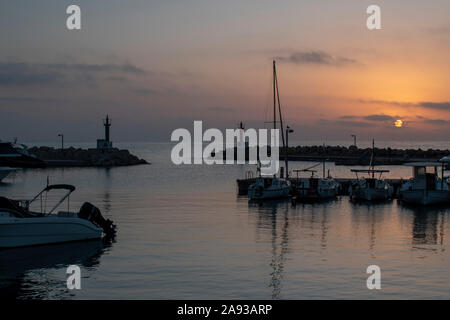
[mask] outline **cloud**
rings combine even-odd
[[[421,102],[418,104],[422,107],[431,109],[444,110],[450,110],[450,102]]]
[[[418,105],[417,103],[407,102],[392,101],[384,100],[379,100],[373,99],[369,100],[361,99],[356,100],[361,103],[368,104],[379,104],[392,105],[406,107],[417,107]]]
[[[68,102],[71,100],[67,99],[46,98],[32,97],[0,97],[0,102],[13,103],[61,103]]]
[[[376,124],[362,121],[356,121],[338,120],[320,119],[318,122],[319,125],[324,126],[329,126],[350,127],[374,127],[375,125]]]
[[[357,101],[361,103],[372,104],[381,104],[397,106],[406,107],[420,107],[429,109],[444,110],[450,110],[450,102],[417,102],[419,103],[409,102],[390,101],[384,100],[372,100],[358,99]]]
[[[441,126],[450,124],[450,121],[439,119],[426,119],[424,120],[423,121],[423,122],[434,125],[438,125]]]
[[[343,57],[338,57],[334,56],[322,51],[305,51],[301,52],[294,52],[290,55],[286,57],[277,57],[276,59],[281,62],[285,62],[297,64],[311,64],[316,65],[337,66],[358,65],[360,64],[357,60],[349,58]]]
[[[380,114],[372,114],[374,115],[370,115],[363,117],[365,120],[372,121],[384,122],[389,121],[394,121],[397,119],[393,117],[388,115]]]
[[[93,81],[95,77],[101,74],[110,75],[122,75],[126,74],[139,75],[144,75],[146,71],[130,64],[58,64],[28,63],[20,62],[4,63],[0,63],[0,86],[7,87],[16,86],[49,85],[66,82],[75,81]]]

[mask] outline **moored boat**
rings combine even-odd
[[[293,194],[296,198],[296,201],[315,201],[331,199],[337,197],[340,186],[338,182],[331,178],[319,178],[315,176],[315,170],[307,169],[301,169],[299,170],[292,170],[297,174],[297,178],[291,178],[291,182],[293,187]],[[311,177],[299,177],[299,172],[311,172]]]
[[[3,197],[0,197],[0,248],[5,248],[49,244],[94,239],[101,238],[103,234],[110,236],[115,235],[115,225],[108,219],[103,218],[99,209],[86,201],[78,212],[69,212],[69,201],[67,200],[68,206],[68,210],[54,213],[57,208],[66,200],[75,189],[75,187],[70,185],[60,184],[58,185],[49,185],[40,192],[31,200],[14,200]],[[52,209],[46,212],[44,207],[48,192],[54,190],[63,190],[67,192]],[[30,206],[40,198],[40,212],[31,210]]]
[[[27,146],[13,142],[8,142],[0,141],[0,166],[3,166],[17,168],[42,168],[46,167],[46,163],[35,156],[29,153]]]
[[[259,200],[279,198],[284,198],[289,196],[291,188],[289,183],[286,179],[273,177],[258,177],[253,184],[249,186],[248,195],[251,200]]]
[[[374,165],[375,147],[375,142],[376,141],[372,140],[372,150],[370,162],[368,169],[354,169],[350,170],[356,174],[357,181],[350,186],[349,191],[349,195],[351,200],[367,201],[381,201],[386,200],[392,198],[394,191],[393,187],[385,181],[381,179],[383,173],[388,173],[390,170],[376,170]],[[358,173],[366,173],[370,176],[361,179],[359,178]],[[377,179],[374,175],[379,173],[379,177]]]
[[[355,170],[355,169],[351,172],[358,173],[368,173],[371,177],[362,178],[360,179],[357,175],[357,181],[352,184],[349,189],[349,195],[352,200],[375,201],[379,201],[386,200],[392,198],[394,190],[392,186],[388,183],[381,179],[381,174],[390,171],[388,170],[377,170],[373,169],[363,170]],[[380,173],[380,177],[375,179],[374,175],[376,173]]]
[[[15,171],[16,171],[16,169],[8,167],[0,167],[0,182],[5,178],[11,173]]]
[[[428,205],[450,203],[450,190],[448,182],[444,178],[444,162],[415,162],[406,164],[405,165],[413,167],[413,178],[407,181],[401,186],[399,195],[401,200],[406,203],[424,205]],[[442,172],[442,176],[439,178],[438,168],[441,167]]]

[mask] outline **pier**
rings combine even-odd
[[[359,148],[355,146],[346,147],[342,146],[296,146],[298,147],[280,148],[280,160],[287,156],[288,161],[324,161],[333,162],[337,165],[369,165],[371,157],[372,148]],[[378,148],[374,147],[373,151],[376,155],[373,165],[401,165],[408,162],[427,161],[436,161],[450,154],[450,150],[430,149],[426,150],[418,149],[404,149]]]
[[[243,179],[237,179],[238,193],[239,196],[244,196],[248,194],[248,187],[256,181],[256,178],[247,178]],[[334,178],[341,186],[341,190],[339,195],[349,195],[349,187],[358,180],[354,178]],[[396,195],[400,187],[405,180],[401,179],[385,179],[389,184],[393,186],[394,190],[394,195]],[[295,184],[298,178],[288,178],[287,180],[294,184]]]
[[[28,148],[26,151],[33,156],[36,161],[40,161],[43,167],[104,167],[127,166],[143,164],[149,164],[146,160],[141,159],[131,153],[127,150],[122,150],[113,147],[113,143],[110,139],[111,120],[108,115],[103,121],[104,131],[104,139],[97,139],[97,148],[84,149],[71,147],[65,149],[62,141],[60,149],[45,146]],[[59,135],[63,139],[64,135],[60,134]]]
[[[126,166],[144,164],[148,164],[147,160],[140,159],[126,150],[120,150],[116,148],[101,149],[95,148],[88,149],[74,148],[57,149],[50,147],[42,146],[40,147],[33,147],[28,149],[28,152],[45,163],[45,167],[103,167]]]

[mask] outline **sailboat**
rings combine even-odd
[[[262,177],[260,174],[260,170],[258,170],[259,174],[254,183],[248,187],[248,196],[250,200],[260,200],[278,198],[284,198],[289,196],[291,188],[289,181],[282,177]],[[280,121],[280,125],[283,147],[285,147],[285,141],[283,123],[280,101],[276,68],[276,63],[274,60],[273,63],[273,128],[277,130],[277,104],[278,106],[278,112]],[[283,176],[282,172],[281,176]]]
[[[379,201],[386,200],[393,197],[393,187],[388,183],[384,180],[381,179],[383,173],[391,172],[388,170],[376,170],[374,163],[374,139],[372,142],[372,153],[369,168],[367,169],[354,169],[350,170],[356,174],[357,181],[350,186],[349,190],[350,200],[375,201]],[[367,173],[370,177],[359,178],[357,173]],[[375,177],[375,174],[379,174],[378,178]]]

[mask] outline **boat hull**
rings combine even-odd
[[[285,187],[287,188],[273,189],[268,189],[261,191],[260,192],[255,189],[250,189],[248,195],[250,199],[257,200],[269,199],[284,198],[289,196],[290,192],[290,187]]]
[[[329,189],[313,190],[305,188],[296,188],[294,193],[297,198],[297,201],[315,201],[326,200],[334,198],[336,198],[337,194],[336,190],[334,189]]]
[[[442,204],[450,201],[450,191],[446,190],[408,190],[404,191],[400,191],[400,197],[403,202],[407,203],[425,205]]]
[[[356,189],[351,197],[355,200],[372,201],[380,201],[387,200],[390,198],[390,194],[389,190],[385,189],[378,189],[366,188],[362,189]]]
[[[2,217],[0,220],[0,248],[5,248],[31,246],[47,244],[59,243],[77,241],[95,239],[101,238],[103,230],[94,225],[90,221],[74,217],[70,218],[63,218],[55,216],[56,217],[20,218],[9,217],[7,218]]]
[[[16,170],[11,168],[5,167],[0,167],[0,182],[10,174],[12,172]]]

